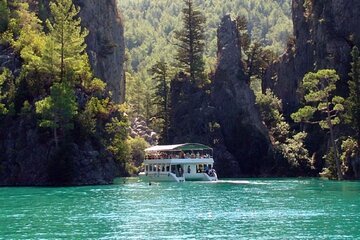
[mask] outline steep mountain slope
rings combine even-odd
[[[83,125],[75,121],[75,126],[63,141],[63,145],[57,149],[54,144],[52,136],[46,129],[39,127],[38,115],[35,111],[35,103],[38,99],[29,98],[27,113],[14,112],[5,116],[0,116],[0,185],[24,185],[28,186],[39,185],[73,185],[108,184],[125,169],[115,159],[114,155],[110,154],[105,144],[96,138],[95,134],[84,131]],[[124,59],[124,41],[122,21],[114,0],[100,1],[79,0],[75,2],[81,7],[82,25],[89,29],[89,35],[86,39],[88,53],[94,74],[106,81],[108,88],[112,93],[112,99],[116,102],[124,102],[125,82],[123,71]],[[16,78],[18,77],[22,66],[23,60],[7,43],[0,47],[0,67],[8,67]],[[103,115],[101,121],[95,120],[96,127],[103,133],[98,135],[106,135],[105,126],[114,117],[119,117],[119,113],[115,110],[108,114]],[[79,107],[79,113],[83,111],[91,95],[79,87],[75,91],[77,103]],[[48,15],[50,10],[46,7],[48,0],[29,1],[30,9],[37,12],[41,10]],[[26,99],[27,87],[19,94],[22,100],[20,104]],[[99,93],[99,98],[103,97],[103,95]],[[93,121],[94,117],[87,120]],[[40,98],[45,96],[36,96]]]
[[[272,172],[273,156],[272,149],[266,128],[261,121],[258,110],[255,106],[255,97],[253,92],[247,84],[243,66],[240,59],[241,51],[239,45],[239,34],[234,21],[227,15],[222,20],[218,32],[217,68],[212,78],[213,82],[209,95],[204,89],[200,89],[190,82],[188,78],[182,74],[176,77],[172,83],[171,101],[175,103],[172,110],[171,136],[174,143],[192,141],[197,141],[213,145],[215,152],[216,166],[222,177],[257,176],[264,176]]]
[[[350,53],[352,46],[360,44],[360,26],[358,23],[358,13],[360,10],[360,2],[355,0],[339,0],[323,1],[293,0],[292,5],[294,28],[294,43],[280,59],[267,71],[267,75],[263,82],[263,89],[272,88],[277,95],[283,100],[285,110],[288,112],[294,111],[299,102],[299,97],[296,93],[300,82],[307,72],[325,68],[335,68],[341,77],[341,82],[338,87],[341,94],[346,96],[347,88],[346,83],[350,69],[350,64],[351,58]]]

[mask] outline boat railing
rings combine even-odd
[[[210,159],[213,157],[209,155],[193,156],[187,156],[181,157],[177,155],[171,156],[155,156],[149,155],[145,157],[145,160],[164,160],[181,159]]]

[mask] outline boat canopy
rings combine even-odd
[[[186,151],[195,150],[199,151],[204,150],[211,150],[213,149],[205,145],[196,143],[183,143],[185,144],[167,145],[159,145],[150,147],[144,150],[147,152],[157,151]]]

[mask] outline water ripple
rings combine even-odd
[[[170,239],[360,239],[360,203],[360,182],[335,182],[312,179],[266,179],[244,180],[225,180],[217,183],[189,182],[183,184],[171,183],[148,184],[131,179],[124,184],[122,179],[118,184],[110,186],[77,187],[69,188],[0,188],[0,239]]]

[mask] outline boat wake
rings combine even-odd
[[[232,184],[237,185],[235,184],[244,185],[267,185],[268,183],[256,181],[240,180],[217,180],[219,181],[205,182],[204,183],[222,184]]]
[[[244,180],[219,180],[215,182],[212,183],[225,184],[252,184],[252,182]]]

